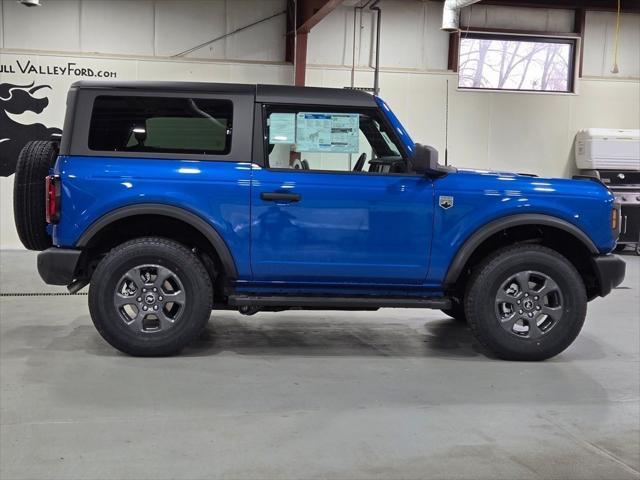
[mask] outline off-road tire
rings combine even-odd
[[[552,249],[537,245],[520,245],[501,249],[491,255],[475,269],[470,280],[465,301],[465,310],[469,326],[476,339],[498,357],[507,360],[540,361],[550,358],[565,350],[576,338],[584,323],[587,307],[587,298],[586,291],[582,278],[574,266],[564,257]],[[542,336],[536,339],[521,337],[504,329],[496,313],[496,297],[501,285],[513,275],[523,271],[533,271],[542,273],[555,282],[562,297],[562,316],[555,326]]]
[[[213,289],[210,276],[198,256],[181,244],[169,239],[154,237],[143,237],[126,242],[112,249],[98,265],[92,277],[89,294],[89,309],[92,320],[97,330],[107,342],[120,351],[135,356],[160,356],[176,354],[202,333],[211,314],[213,299]],[[172,327],[165,331],[149,332],[136,331],[127,325],[113,300],[121,278],[131,269],[141,265],[157,265],[175,272],[183,286],[185,295],[184,310],[179,318]]]
[[[28,142],[21,151],[17,163],[14,182],[14,192],[13,203],[15,224],[20,240],[27,249],[39,251],[49,248],[52,244],[51,236],[47,233],[45,214],[45,178],[53,166],[58,155],[58,143],[51,141],[39,140]]]

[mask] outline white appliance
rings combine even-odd
[[[575,139],[575,159],[576,165],[579,169],[594,170],[640,170],[640,130],[620,129],[588,128],[578,132]]]

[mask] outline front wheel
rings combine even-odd
[[[585,287],[581,277],[573,265],[556,251],[537,245],[521,245],[506,248],[496,252],[481,264],[472,277],[465,301],[465,310],[470,328],[477,339],[499,357],[508,360],[544,360],[559,354],[573,342],[582,328],[586,314],[587,299]]]
[[[129,241],[111,250],[99,264],[92,277],[89,295],[89,307],[92,321],[105,340],[120,351],[137,356],[169,355],[177,353],[200,334],[206,325],[211,313],[213,292],[210,276],[199,258],[183,245],[168,239],[149,237]]]

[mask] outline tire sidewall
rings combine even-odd
[[[43,140],[29,142],[24,146],[19,155],[15,170],[13,200],[15,226],[19,237],[24,246],[30,250],[42,251],[52,246],[52,240],[47,231],[47,226],[45,214],[45,178],[53,167],[58,156],[58,146],[56,142]]]
[[[540,250],[516,251],[505,254],[504,258],[498,257],[487,265],[476,279],[471,289],[467,306],[467,315],[472,316],[478,331],[485,343],[499,356],[513,359],[536,360],[548,358],[557,354],[569,346],[581,330],[585,317],[587,300],[584,286],[581,278],[573,266],[562,257]],[[547,333],[535,340],[517,336],[505,330],[501,325],[495,313],[495,298],[498,290],[504,281],[519,272],[528,270],[543,273],[556,282],[562,295],[563,313],[557,324]]]
[[[205,326],[211,311],[211,283],[196,270],[190,267],[193,261],[199,262],[198,258],[191,258],[182,251],[170,249],[163,245],[139,245],[129,247],[109,255],[101,262],[93,275],[89,293],[89,303],[92,318],[96,327],[101,334],[111,345],[120,350],[133,355],[167,355],[179,352],[183,347],[197,336]],[[145,264],[160,265],[171,270],[179,277],[185,292],[185,306],[175,325],[166,331],[142,333],[133,332],[125,323],[113,302],[113,296],[120,280],[127,271],[136,266]]]

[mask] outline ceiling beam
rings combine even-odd
[[[343,0],[298,0],[297,25],[297,31],[300,33],[309,33],[312,28],[316,25],[343,2]]]
[[[295,85],[305,86],[306,69],[307,47],[308,34],[312,28],[339,6],[344,0],[297,0],[295,40],[295,54],[294,81]]]

